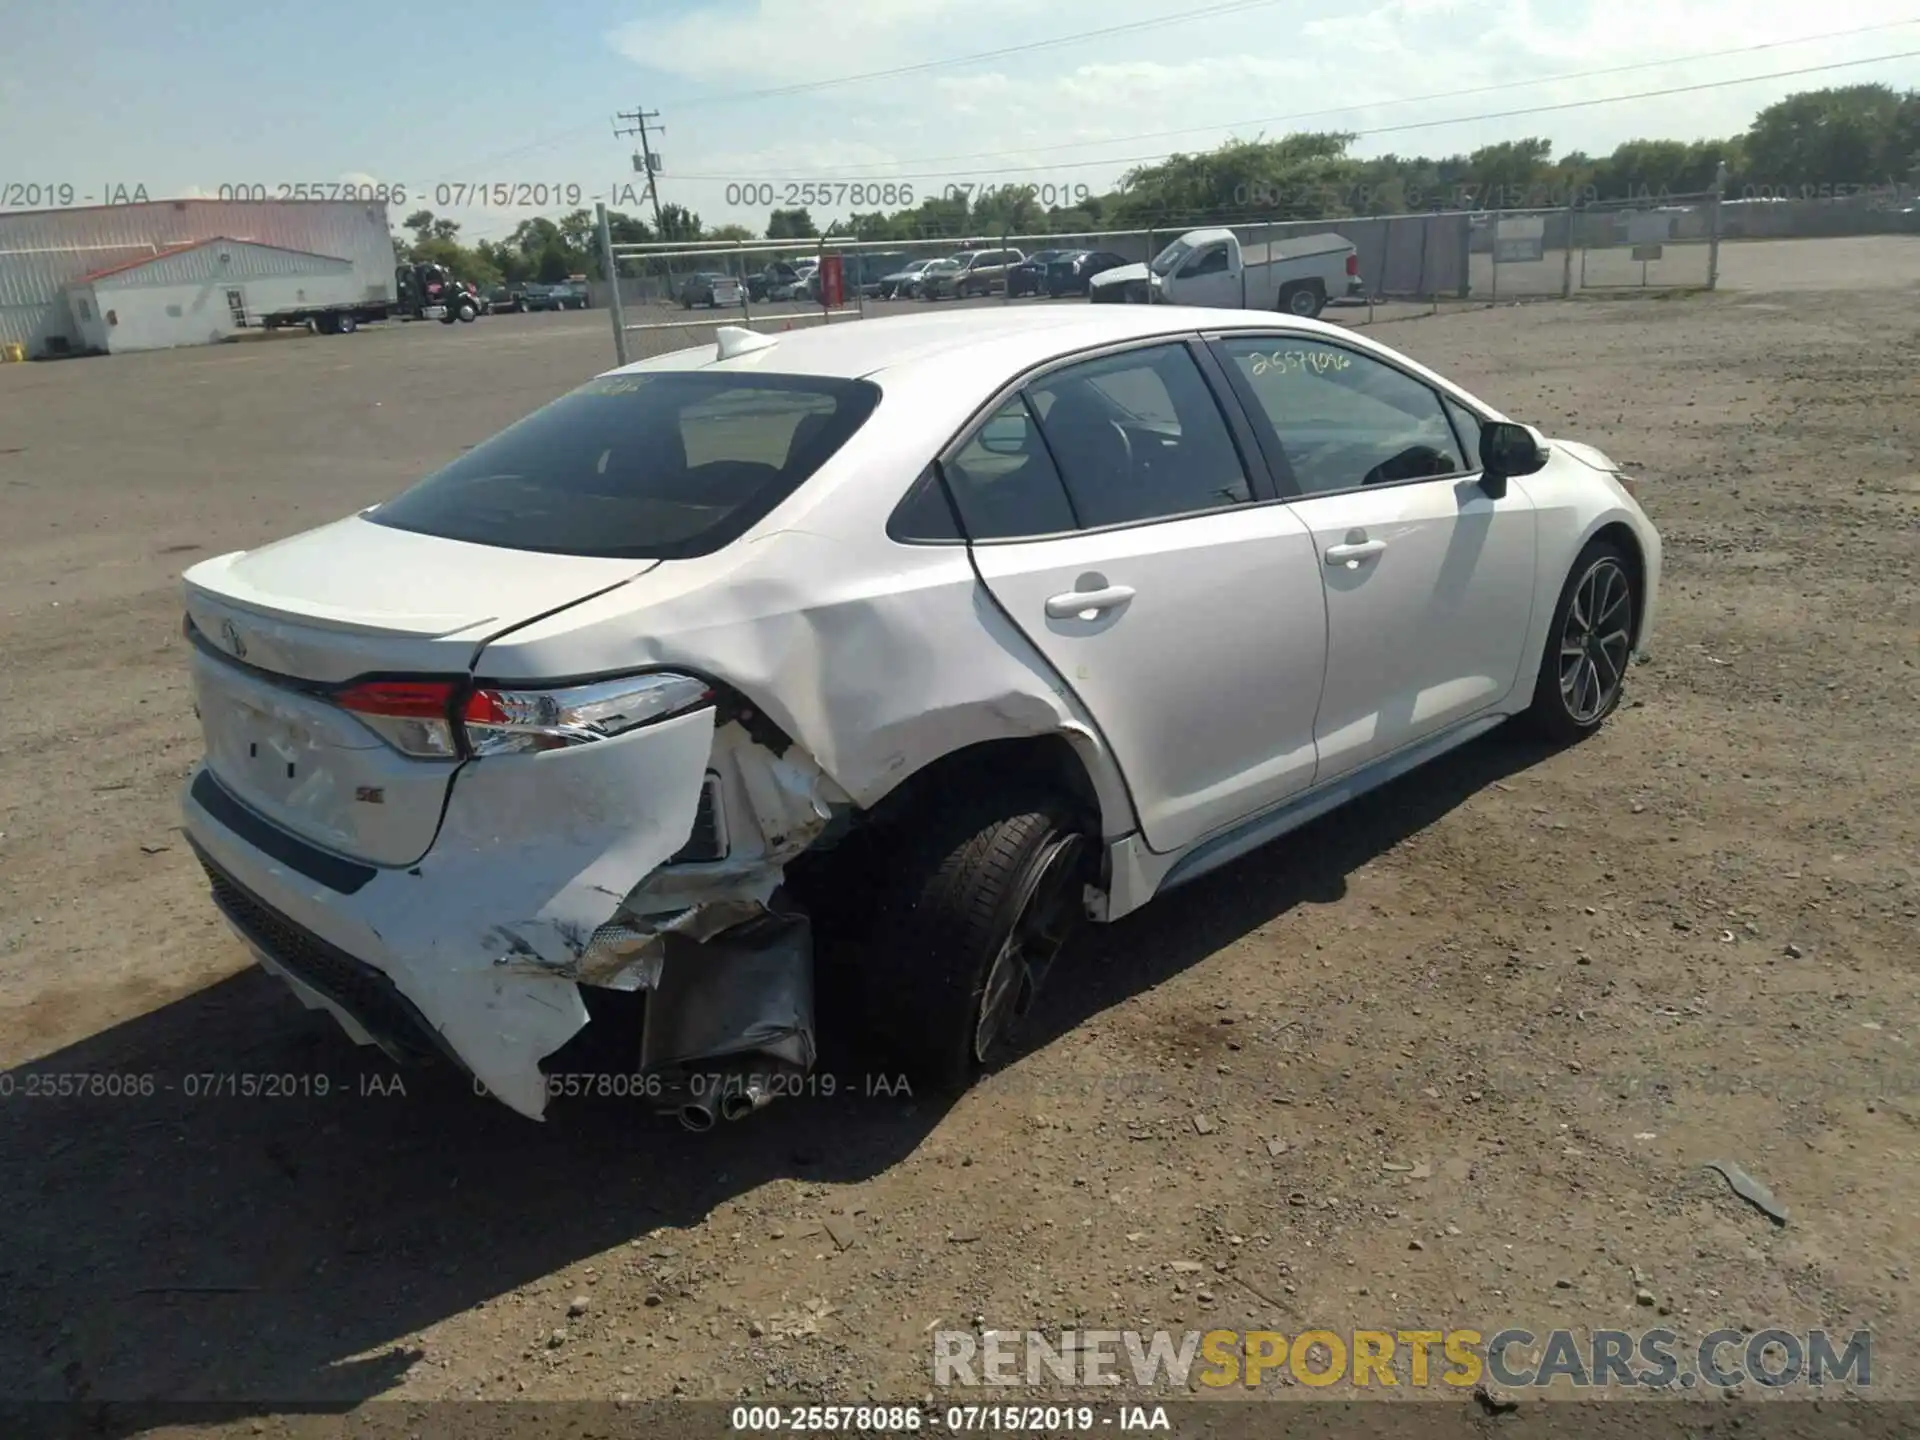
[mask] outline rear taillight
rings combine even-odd
[[[710,704],[716,695],[705,680],[673,673],[654,673],[549,689],[485,686],[469,690],[462,682],[432,680],[362,681],[334,693],[330,698],[403,754],[420,759],[456,759],[463,753],[483,756],[556,750],[605,739]]]
[[[333,703],[353,714],[401,753],[424,759],[452,759],[459,755],[452,715],[456,692],[454,681],[362,681],[332,695]]]
[[[697,677],[670,673],[652,673],[554,689],[481,687],[468,696],[461,714],[467,746],[475,756],[548,751],[602,740],[708,705],[715,699],[713,688]]]
[[[1359,275],[1359,266],[1357,252],[1352,252],[1346,258],[1346,274],[1351,277]]]

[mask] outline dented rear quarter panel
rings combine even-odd
[[[1108,837],[1135,828],[1125,784],[1091,716],[988,596],[963,545],[906,545],[886,536],[887,517],[940,447],[971,417],[1007,372],[971,365],[927,364],[910,376],[880,375],[885,397],[872,419],[820,472],[748,534],[713,556],[664,563],[613,591],[501,636],[482,648],[475,670],[484,680],[535,681],[647,668],[685,669],[723,683],[764,713],[861,807],[870,807],[931,762],[974,743],[1056,734],[1073,744],[1093,780]]]

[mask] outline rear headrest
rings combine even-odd
[[[802,418],[795,426],[786,455],[783,469],[791,470],[806,466],[813,449],[818,446],[832,422],[832,414],[810,413]]]

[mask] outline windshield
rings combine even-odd
[[[878,404],[879,389],[869,382],[832,377],[665,372],[604,375],[541,408],[366,515],[368,521],[407,531],[502,548],[597,557],[675,559],[711,553],[732,541],[793,492],[858,430]]]
[[[1155,275],[1164,277],[1174,271],[1194,247],[1183,239],[1172,242],[1150,264],[1150,271]]]

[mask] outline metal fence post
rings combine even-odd
[[[1575,198],[1570,198],[1566,210],[1563,263],[1562,300],[1570,299],[1572,292],[1572,278],[1573,250],[1575,242],[1575,231],[1577,215]]]
[[[624,367],[629,361],[618,265],[613,253],[607,208],[603,202],[596,202],[596,218],[603,270],[610,283],[609,309],[613,327],[617,364]]]
[[[1006,253],[1008,246],[1008,234],[1005,222],[1003,222],[1000,243],[999,267],[1002,271],[1002,287],[1001,300],[1003,304],[1009,303],[1011,296],[1010,278],[1006,273],[1008,269]]]
[[[741,302],[743,321],[750,325],[752,320],[749,278],[746,266],[745,240],[740,240],[735,242],[739,248],[736,267],[741,288]]]
[[[1721,207],[1727,171],[1726,163],[1722,161],[1718,164],[1711,192],[1709,220],[1709,271],[1707,285],[1708,290],[1717,289],[1722,214]]]
[[[1491,276],[1489,304],[1498,305],[1499,245],[1500,211],[1487,212],[1490,222],[1490,270]]]

